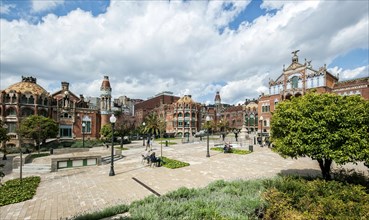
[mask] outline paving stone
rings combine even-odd
[[[109,176],[110,164],[61,170],[57,172],[36,174],[41,176],[41,183],[33,199],[19,203],[0,207],[0,219],[63,219],[83,213],[96,211],[114,205],[123,203],[127,204],[154,194],[131,178],[136,178],[160,194],[164,194],[182,187],[203,187],[216,180],[222,179],[227,180],[246,179],[267,178],[275,176],[279,173],[310,173],[314,175],[321,173],[318,164],[309,158],[291,159],[284,159],[269,149],[254,145],[254,152],[247,155],[226,154],[210,150],[211,158],[206,158],[206,142],[172,145],[168,147],[163,147],[163,156],[190,163],[190,166],[178,169],[170,169],[163,167],[150,167],[141,163],[142,159],[141,155],[145,149],[142,145],[142,140],[126,146],[131,149],[122,152],[125,157],[121,160],[114,162],[115,176]],[[110,150],[105,148],[93,148],[87,155],[96,154],[105,156],[110,154]],[[33,163],[40,164],[49,164],[53,156],[42,158],[36,158]],[[5,180],[19,177],[19,174],[11,173],[5,177]],[[160,145],[154,145],[153,149],[158,157],[160,154]],[[87,153],[75,153],[71,155],[79,155]],[[25,174],[24,177],[30,174]]]

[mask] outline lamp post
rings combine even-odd
[[[206,157],[210,157],[209,146],[209,131],[210,133],[209,125],[211,118],[208,116],[206,116],[207,130],[207,152]]]
[[[261,116],[259,120],[260,120],[261,126],[261,134],[260,132],[261,138],[261,145],[260,145],[262,148],[263,144],[263,116]]]
[[[85,146],[85,140],[84,136],[85,132],[85,127],[86,125],[83,121],[82,126],[82,135],[83,145],[83,149]]]
[[[145,146],[145,142],[144,133],[143,131],[143,138],[142,136],[143,142],[143,146]],[[144,121],[142,124],[144,128],[146,124],[145,123]]]
[[[234,135],[235,133],[235,139],[237,143],[238,141],[238,133],[241,131],[239,129],[235,128],[233,131]]]
[[[113,113],[110,118],[110,122],[112,126],[112,137],[111,154],[111,167],[110,171],[109,176],[113,176],[115,175],[114,168],[114,159],[113,161],[114,153],[114,128],[116,120],[116,118]]]

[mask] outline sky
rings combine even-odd
[[[75,95],[99,96],[101,83],[105,75],[110,77],[113,99],[124,95],[130,98],[146,99],[164,91],[171,91],[175,96],[191,95],[195,101],[208,104],[214,103],[215,93],[219,91],[223,103],[232,104],[242,103],[247,99],[258,98],[262,92],[267,93],[269,79],[277,79],[282,73],[284,64],[287,68],[291,63],[292,51],[299,50],[299,62],[303,64],[305,59],[311,62],[313,68],[317,70],[326,64],[329,71],[334,75],[339,74],[340,80],[345,80],[369,76],[369,3],[365,0],[337,1],[333,0],[325,1],[314,0],[308,1],[249,1],[188,1],[78,0],[0,0],[0,89],[4,89],[21,80],[21,76],[32,76],[37,78],[37,83],[52,94],[61,89],[61,82],[65,81],[70,83],[70,89]]]

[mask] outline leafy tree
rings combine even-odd
[[[102,135],[105,139],[105,141],[110,141],[112,138],[112,126],[109,122],[108,124],[106,124],[102,127],[100,131],[100,135]],[[116,130],[114,135],[117,135]]]
[[[6,147],[6,142],[10,140],[9,136],[7,134],[7,130],[8,129],[4,128],[4,124],[1,120],[0,123],[0,144],[2,143],[3,148],[2,149],[4,155],[3,156],[3,160],[6,160],[6,152],[7,154]]]
[[[40,153],[40,143],[46,141],[46,139],[51,138],[55,138],[58,134],[59,130],[58,125],[54,120],[43,116],[33,115],[22,120],[20,124],[19,133],[22,136],[32,139],[36,142],[38,153]]]
[[[271,124],[271,138],[275,151],[286,157],[290,157],[294,158],[308,156],[318,161],[323,177],[328,180],[331,178],[330,173],[331,164],[334,160],[337,164],[344,164],[350,162],[364,161],[369,162],[369,108],[368,101],[364,101],[360,96],[340,96],[333,94],[324,94],[308,93],[307,95],[282,102],[278,104],[273,114],[273,118]]]
[[[115,133],[113,133],[121,138],[121,147],[123,147],[124,136],[130,135],[134,130],[135,128],[134,123],[133,123],[126,118],[124,114],[121,114],[117,121],[115,125]]]

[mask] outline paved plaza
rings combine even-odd
[[[206,142],[198,143],[179,144],[168,147],[163,147],[163,156],[190,163],[190,166],[172,170],[164,167],[150,167],[142,163],[141,155],[145,149],[139,141],[126,146],[129,150],[123,151],[124,158],[115,162],[115,176],[109,176],[110,164],[61,170],[52,173],[40,174],[41,182],[33,199],[15,204],[0,207],[0,219],[64,219],[85,212],[91,212],[120,203],[128,203],[154,194],[149,190],[138,183],[133,177],[161,195],[182,187],[203,187],[216,180],[255,179],[275,176],[279,173],[302,173],[315,175],[321,173],[317,162],[308,158],[292,159],[284,159],[269,149],[254,146],[254,152],[247,155],[226,154],[215,151],[210,151],[211,158],[206,158]],[[78,155],[91,154],[109,155],[109,149],[100,147],[91,149],[89,153],[78,153]],[[52,156],[34,159],[33,163],[49,163]],[[153,148],[157,156],[160,156],[160,145],[155,143]],[[4,179],[18,178],[19,174],[11,173]]]

